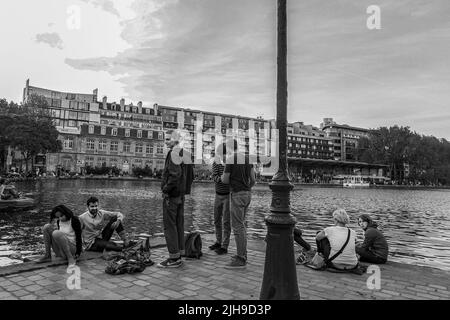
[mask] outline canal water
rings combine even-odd
[[[306,240],[313,244],[316,232],[332,223],[331,214],[336,208],[345,208],[351,217],[350,227],[357,231],[358,240],[363,240],[363,231],[357,226],[357,216],[362,213],[370,213],[379,224],[390,245],[390,260],[418,265],[429,266],[450,271],[450,190],[406,190],[327,188],[323,187],[296,186],[291,196],[291,207]],[[78,215],[86,210],[86,199],[93,194],[100,199],[100,206],[107,210],[120,211],[126,215],[125,225],[128,232],[138,234],[143,232],[154,235],[163,232],[162,219],[162,201],[158,182],[138,180],[131,181],[113,180],[46,180],[42,181],[17,183],[18,190],[34,193],[39,205],[30,211],[0,213],[0,261],[13,252],[20,252],[24,255],[42,253],[43,248],[41,228],[49,219],[48,210],[59,204],[65,204]],[[185,205],[185,229],[214,233],[213,218],[214,185],[210,183],[194,183],[192,195],[187,197]],[[268,185],[261,184],[254,188],[251,204],[247,219],[249,237],[263,239],[266,233],[264,218],[269,211],[271,195]]]

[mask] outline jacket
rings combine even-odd
[[[161,187],[162,192],[167,194],[171,197],[183,196],[191,193],[191,187],[193,180],[194,175],[193,168],[193,164],[187,164],[183,163],[176,165],[172,160],[172,154],[173,150],[169,150],[169,151],[166,157],[164,169],[163,168]],[[180,152],[180,157],[183,157],[183,148]],[[185,156],[189,156],[187,153]]]
[[[377,229],[378,225],[374,222],[370,222],[368,226],[365,231],[365,236],[364,241],[361,247],[371,252],[376,256],[387,260],[388,256],[388,244],[383,234]]]
[[[74,216],[71,219],[71,225],[75,233],[76,243],[76,255],[80,255],[82,251],[82,228],[81,223],[78,217]],[[59,220],[57,220],[57,226],[58,230],[60,229],[59,222]]]

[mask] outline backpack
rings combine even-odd
[[[150,244],[148,239],[138,242],[132,246],[125,249],[120,252],[113,252],[111,256],[107,258],[108,262],[106,267],[105,272],[112,275],[117,275],[127,273],[131,274],[134,273],[138,273],[144,271],[146,267],[155,264],[150,258]]]
[[[195,258],[199,259],[202,255],[202,242],[201,237],[199,232],[193,231],[195,232],[190,232],[189,234],[185,235],[185,253],[186,257],[191,258]]]

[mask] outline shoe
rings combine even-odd
[[[228,252],[227,249],[220,247],[222,248],[218,248],[214,251],[219,255],[222,255],[227,253]]]
[[[41,263],[45,263],[53,261],[52,260],[51,255],[50,257],[46,256],[44,256],[42,257],[35,262],[39,264]]]
[[[307,258],[304,252],[302,251],[300,251],[300,253],[296,261],[296,263],[297,265],[304,264],[307,262]]]
[[[214,245],[209,246],[210,251],[211,250],[215,250],[221,248],[221,245],[220,244],[216,242],[217,243],[212,244]]]
[[[164,268],[176,268],[181,266],[182,265],[182,261],[181,258],[175,259],[174,259],[169,258],[157,264],[157,267]]]
[[[226,269],[230,269],[245,268],[247,263],[246,262],[245,260],[237,256],[233,256],[235,257],[232,257],[232,261],[227,265],[225,267]]]

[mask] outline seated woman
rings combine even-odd
[[[69,266],[75,265],[77,259],[80,255],[82,251],[82,230],[81,223],[78,217],[74,216],[72,211],[64,205],[59,205],[52,209],[50,219],[50,223],[45,225],[43,230],[46,254],[37,262],[40,263],[47,262],[52,260],[51,253],[51,247],[57,256],[68,261]],[[55,219],[56,221],[56,227],[55,224]]]
[[[294,242],[301,246],[301,250],[298,257],[297,256],[296,264],[303,264],[307,262],[311,259],[314,254],[313,249],[312,251],[311,245],[302,238],[302,230],[297,226],[295,226],[294,229]]]
[[[363,244],[356,246],[356,252],[360,257],[360,261],[365,262],[376,264],[383,264],[387,262],[388,254],[388,244],[383,234],[377,229],[377,225],[368,214],[363,214],[359,216],[358,222],[359,226],[365,231],[365,236]]]
[[[358,261],[355,250],[356,232],[345,226],[349,223],[349,217],[344,209],[338,209],[333,212],[333,219],[335,223],[335,226],[325,228],[325,229],[316,235],[317,252],[321,253],[326,260],[331,258],[343,248],[342,252],[332,260],[331,265],[334,269],[346,270],[353,269],[358,265]],[[347,244],[344,246],[347,241]]]

